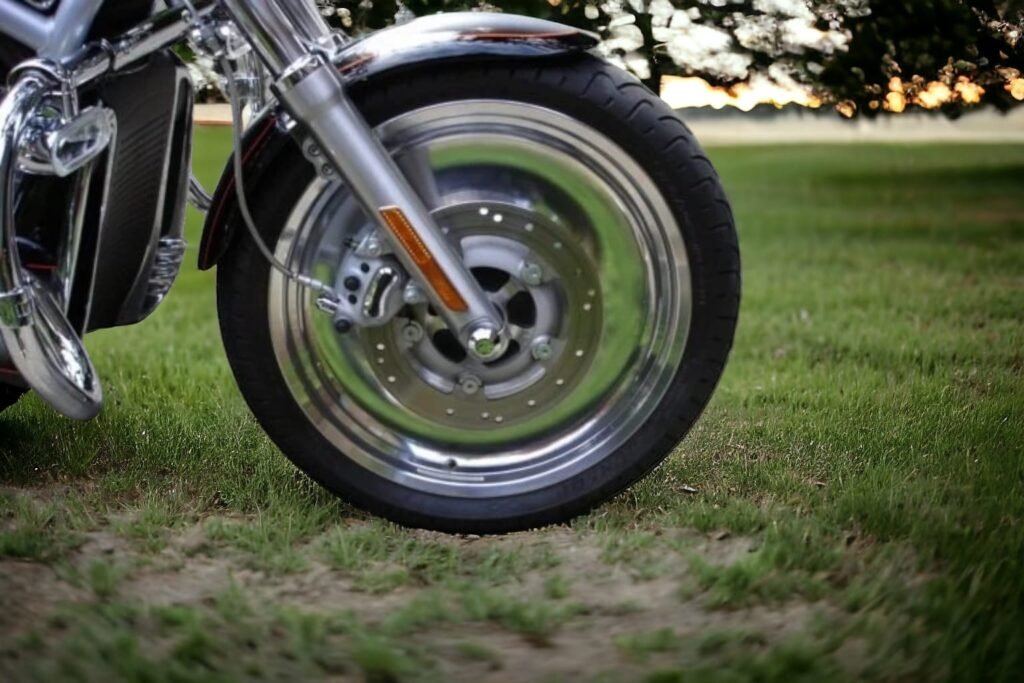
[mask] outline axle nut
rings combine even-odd
[[[468,341],[469,349],[474,356],[484,361],[494,360],[503,350],[500,346],[500,338],[497,331],[485,326],[474,328],[470,333]]]

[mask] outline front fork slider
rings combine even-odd
[[[312,11],[312,2],[278,3],[253,0],[224,0],[224,5],[258,52],[275,79],[274,90],[296,121],[303,124],[322,151],[326,161],[338,173],[369,216],[376,221],[395,248],[395,254],[408,273],[422,283],[427,294],[448,325],[470,352],[485,361],[499,356],[505,323],[452,245],[448,243],[424,203],[348,97],[342,79],[323,46],[329,44],[330,29],[319,15]]]

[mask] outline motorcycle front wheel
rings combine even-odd
[[[351,96],[418,190],[508,324],[512,340],[501,359],[485,364],[468,355],[428,303],[408,303],[385,326],[336,331],[330,316],[315,307],[315,294],[273,271],[241,227],[218,272],[218,309],[226,351],[237,382],[255,416],[284,454],[311,477],[349,502],[402,524],[452,532],[499,533],[565,521],[610,498],[649,472],[672,452],[703,411],[723,371],[737,322],[740,288],[739,255],[733,218],[717,175],[689,130],[663,102],[633,78],[595,58],[538,63],[457,65],[389,74],[351,88]],[[304,274],[340,279],[339,266],[374,228],[341,182],[320,178],[295,146],[273,163],[272,179],[247,189],[259,229],[279,259]]]

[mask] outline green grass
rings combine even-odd
[[[87,340],[108,398],[100,418],[82,425],[58,418],[35,397],[26,398],[0,419],[0,589],[15,561],[74,567],[79,586],[24,630],[18,655],[0,656],[0,670],[18,674],[8,678],[165,680],[356,674],[370,680],[446,680],[454,672],[511,666],[502,646],[510,637],[536,649],[537,680],[572,656],[574,642],[588,638],[618,658],[603,680],[699,681],[898,680],[1017,680],[1024,669],[1024,340],[1024,146],[796,146],[712,149],[740,225],[744,265],[744,299],[737,345],[719,390],[700,424],[658,473],[570,528],[497,541],[453,539],[399,529],[356,512],[299,476],[256,426],[234,386],[217,336],[212,275],[188,267],[160,310],[140,326],[97,333]],[[179,605],[150,605],[126,589],[167,553],[182,562],[227,562],[237,582],[212,598]],[[198,131],[196,171],[212,186],[228,150],[225,131]],[[350,604],[285,606],[279,587],[320,577],[307,594],[342,585]],[[127,543],[139,562],[84,557],[91,533],[109,531]],[[175,544],[192,528],[204,541],[184,555]],[[191,213],[187,230],[194,264],[201,222]],[[781,632],[772,615],[798,614],[795,630]],[[751,548],[730,552],[738,538]]]
[[[679,649],[682,645],[680,638],[671,628],[661,628],[656,630],[621,636],[615,639],[615,644],[623,651],[634,657],[643,658],[652,653],[673,651]]]
[[[528,547],[521,544],[508,547],[463,546],[452,539],[422,539],[415,533],[384,522],[331,528],[324,536],[321,547],[322,558],[330,566],[343,571],[355,572],[357,585],[376,593],[408,584],[431,585],[455,581],[476,580],[498,585],[511,581],[525,573],[555,567],[560,563],[549,545],[541,543]]]

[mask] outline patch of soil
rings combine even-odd
[[[731,565],[755,548],[756,540],[722,533],[702,534],[688,530],[664,530],[668,542],[650,554],[659,570],[638,578],[637,566],[643,567],[645,559],[610,565],[603,556],[603,537],[562,527],[495,538],[457,537],[414,531],[421,540],[474,548],[530,551],[543,544],[559,557],[558,567],[525,572],[495,589],[519,600],[545,600],[549,606],[581,605],[583,610],[545,641],[531,640],[492,623],[434,624],[407,637],[436,656],[443,680],[511,683],[533,681],[555,673],[571,680],[611,671],[641,679],[652,663],[628,658],[614,645],[616,638],[670,628],[684,644],[713,629],[756,631],[762,644],[772,644],[805,627],[824,605],[799,603],[723,611],[708,609],[700,597],[684,601],[679,589],[689,570],[685,552],[692,552],[717,565]],[[248,569],[241,553],[210,545],[201,524],[175,533],[164,550],[155,555],[141,555],[129,541],[106,530],[90,532],[81,546],[65,559],[80,571],[98,559],[114,563],[129,570],[118,586],[118,599],[152,605],[208,606],[234,583],[243,588],[254,605],[285,605],[307,611],[333,612],[351,610],[367,623],[377,624],[424,592],[422,588],[408,585],[380,595],[356,590],[352,578],[308,557],[305,571],[279,575]],[[0,561],[0,641],[6,641],[34,627],[45,627],[49,615],[62,604],[97,600],[90,591],[69,585],[49,566],[32,562]],[[545,580],[556,574],[564,578],[569,594],[561,601],[545,597]],[[458,648],[464,642],[476,643],[497,656],[476,661]],[[669,546],[687,548],[683,554],[670,550]]]
[[[20,635],[45,624],[55,607],[63,603],[88,599],[88,593],[61,580],[51,567],[34,562],[15,560],[0,560],[0,643],[10,643]]]

